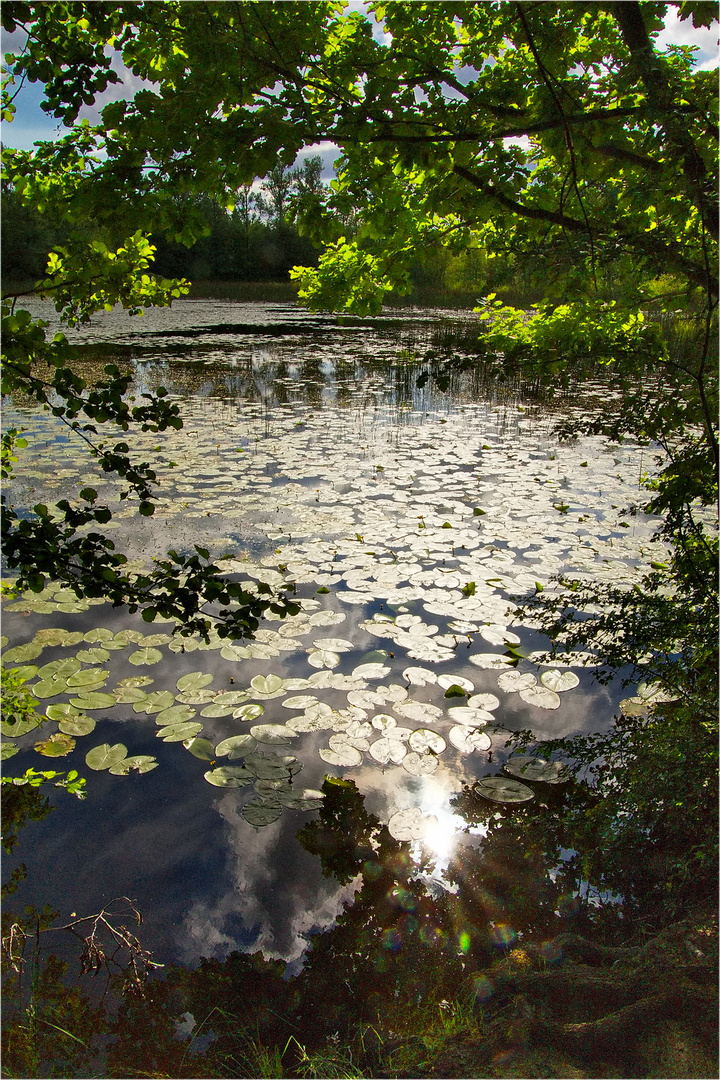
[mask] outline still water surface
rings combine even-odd
[[[62,917],[97,910],[115,896],[132,896],[145,917],[145,934],[159,960],[193,962],[199,957],[255,948],[298,964],[309,933],[333,922],[354,884],[338,889],[294,838],[327,773],[354,779],[372,811],[401,839],[404,824],[438,856],[432,888],[443,889],[443,865],[457,845],[483,843],[452,810],[451,797],[479,777],[500,774],[508,731],[531,727],[540,738],[606,729],[628,692],[619,679],[602,686],[592,677],[597,657],[577,655],[559,669],[541,660],[548,641],[515,615],[518,597],[551,588],[557,574],[629,583],[662,553],[651,539],[658,521],[622,511],[641,496],[638,479],[649,466],[647,449],[590,437],[561,445],[551,432],[558,418],[598,407],[589,390],[542,405],[474,370],[453,373],[447,391],[416,383],[419,373],[467,350],[474,330],[468,314],[402,309],[367,321],[311,315],[291,305],[186,300],[137,320],[115,312],[70,335],[90,371],[108,360],[133,366],[136,395],[163,385],[182,408],[182,431],[131,436],[131,448],[159,473],[158,506],[152,519],[139,519],[58,420],[17,401],[6,408],[6,424],[22,424],[30,444],[10,496],[17,507],[55,501],[90,483],[116,511],[110,536],[141,567],[170,548],[204,546],[234,574],[292,589],[303,610],[294,620],[265,620],[254,643],[175,641],[170,623],[153,623],[53,591],[5,604],[3,631],[12,647],[35,641],[38,654],[10,659],[36,666],[76,656],[88,680],[41,687],[43,706],[73,701],[96,725],[56,767],[76,768],[89,779],[85,803],[57,796],[55,812],[22,835],[28,877],[18,899],[59,908]],[[152,772],[119,776],[85,767],[87,751],[105,742],[158,760]],[[242,767],[244,759],[253,774],[238,787],[219,788],[205,778],[218,766]],[[47,764],[33,749],[38,732],[23,737],[15,771]],[[215,766],[184,747],[180,722],[215,754]],[[34,634],[54,626],[76,633],[62,646]],[[516,690],[505,676],[512,670],[535,678],[535,684]],[[222,743],[244,734],[243,753],[223,754]],[[509,667],[508,645],[527,654]]]

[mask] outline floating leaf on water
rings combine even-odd
[[[162,660],[162,654],[159,649],[147,647],[148,648],[142,648],[130,654],[127,661],[136,666],[147,665],[154,665]]]
[[[329,637],[331,638],[320,638],[312,640],[315,648],[323,651],[328,650],[335,653],[339,653],[351,651],[356,647],[347,639]]]
[[[182,693],[176,695],[175,700],[180,703],[188,705],[207,705],[214,701],[216,697],[216,691],[209,689],[199,689],[199,690]]]
[[[225,644],[221,650],[221,655],[224,659],[235,662],[239,662],[243,660],[248,659],[252,656],[251,649],[247,646],[241,646],[233,644]]]
[[[199,734],[202,729],[202,724],[195,722],[170,725],[162,728],[156,733],[156,737],[161,738],[166,742],[182,742]]]
[[[103,648],[95,647],[79,651],[76,655],[76,659],[84,663],[103,663],[110,659],[110,652]]]
[[[363,756],[361,752],[349,744],[346,744],[338,750],[330,748],[321,748],[319,751],[320,757],[329,764],[345,768],[353,767],[361,764]]]
[[[560,700],[558,694],[544,686],[540,685],[536,685],[523,690],[519,691],[520,698],[530,704],[536,707],[551,710],[559,708]]]
[[[282,703],[282,707],[295,710],[304,710],[319,704],[319,699],[313,696],[308,695],[306,696],[301,695],[286,698]]]
[[[28,681],[34,679],[38,674],[38,669],[36,665],[30,665],[21,665],[14,668],[18,678],[27,682]]]
[[[486,733],[474,728],[463,725],[455,725],[450,730],[448,737],[452,745],[462,753],[467,754],[472,753],[477,750],[482,751],[488,750],[492,744],[490,738]]]
[[[214,786],[221,787],[233,787],[238,788],[248,786],[254,781],[254,774],[250,773],[244,766],[222,766],[216,769],[205,772],[204,777],[206,781]]]
[[[421,839],[425,833],[428,822],[419,808],[415,807],[399,811],[393,814],[388,823],[388,829],[392,837],[400,842],[409,842]]]
[[[18,663],[25,663],[36,658],[42,651],[43,647],[42,643],[30,642],[6,650],[3,655],[3,662],[6,666]]]
[[[448,714],[456,724],[460,724],[467,727],[482,727],[489,723],[494,722],[495,718],[491,712],[485,710],[475,709],[468,707],[454,707],[448,710]]]
[[[209,718],[217,718],[232,715],[237,707],[232,704],[218,704],[214,702],[202,708],[200,715]]]
[[[215,748],[215,756],[220,757],[226,756],[231,760],[244,757],[255,749],[257,745],[256,740],[249,734],[244,734],[231,737],[220,742]]]
[[[338,653],[327,650],[316,650],[308,652],[308,662],[312,667],[320,669],[324,668],[328,669],[332,669],[336,667],[340,664],[340,657]]]
[[[355,668],[352,673],[352,677],[371,680],[381,679],[390,673],[390,668],[382,665],[374,664],[362,664]]]
[[[538,781],[550,784],[560,784],[570,779],[570,774],[567,768],[563,763],[556,761],[549,761],[529,755],[513,754],[507,761],[504,766],[505,771],[511,775],[527,781]]]
[[[29,688],[31,693],[38,699],[48,698],[57,696],[66,692],[67,688],[67,684],[66,679],[62,678],[47,679],[34,684]],[[101,683],[95,685],[103,685]]]
[[[404,743],[398,740],[387,737],[382,737],[370,745],[369,752],[372,757],[381,764],[387,764],[391,762],[394,764],[400,764],[405,757],[408,751]]]
[[[256,719],[264,713],[264,706],[258,703],[250,703],[241,706],[233,711],[233,717],[242,721],[248,722]]]
[[[495,694],[487,693],[479,693],[471,696],[468,700],[467,705],[472,708],[491,712],[500,707],[500,701]]]
[[[412,750],[420,754],[430,751],[436,754],[442,753],[446,748],[446,741],[442,736],[428,728],[419,728],[412,732],[409,738],[409,745]]]
[[[116,687],[113,692],[115,699],[118,704],[135,704],[144,701],[148,696],[145,691],[137,687]]]
[[[211,741],[204,738],[194,737],[183,741],[183,745],[192,755],[201,760],[212,761],[216,756],[214,747]]]
[[[79,737],[84,736],[92,732],[96,726],[96,721],[88,716],[80,714],[59,720],[59,731],[65,734]]]
[[[447,691],[454,686],[458,687],[467,694],[471,694],[474,689],[474,684],[468,679],[459,676],[446,674],[442,674],[437,677],[437,682],[440,687]]]
[[[559,671],[555,669],[551,669],[542,673],[540,677],[540,682],[551,691],[558,693],[572,689],[579,685],[579,678],[571,671]]]
[[[145,709],[137,711],[144,711],[149,715],[161,712],[174,706],[175,696],[169,691],[156,691],[145,695]]]
[[[372,717],[371,723],[374,728],[389,736],[389,732],[393,729],[397,727],[397,722],[396,718],[389,714],[379,713]]]
[[[302,765],[292,756],[281,756],[271,751],[255,750],[245,757],[245,766],[259,779],[285,779],[301,769]]]
[[[284,784],[283,787],[278,791],[277,796],[282,805],[287,808],[305,811],[309,811],[322,808],[324,801],[324,792],[313,789],[303,789],[298,792]]]
[[[259,799],[254,799],[243,805],[241,812],[242,817],[250,824],[256,827],[264,827],[274,822],[282,815],[283,809],[281,805],[275,805]]]
[[[536,685],[537,679],[535,675],[531,673],[522,673],[516,669],[512,669],[501,673],[498,677],[498,686],[504,691],[508,693],[517,692],[524,690]]]
[[[44,628],[37,631],[33,639],[38,643],[49,646],[59,646],[63,645],[68,634],[67,630],[60,628]],[[4,640],[3,647],[7,643],[7,639]]]
[[[462,697],[466,697],[466,691],[463,690],[462,687],[456,684],[451,684],[446,690],[444,696],[447,698]]]
[[[83,711],[87,710],[92,711],[111,708],[116,704],[114,695],[94,691],[84,693],[80,696],[71,699],[71,704]]]
[[[448,627],[450,630],[463,635],[468,635],[477,632],[479,628],[478,624],[459,620],[453,620],[448,623]]]
[[[96,642],[102,642],[114,639],[115,635],[112,630],[105,628],[95,628],[84,634],[84,640],[89,643]]]
[[[58,703],[48,706],[45,711],[45,714],[49,719],[58,721],[73,717],[83,716],[83,712],[69,703]]]
[[[398,703],[392,706],[394,712],[403,717],[414,721],[420,723],[424,722],[429,723],[435,722],[438,718],[442,716],[442,709],[429,703],[421,702],[411,700]]]
[[[247,691],[241,690],[236,691],[221,691],[215,695],[215,704],[231,704],[236,707],[246,702],[249,696]]]
[[[190,693],[196,690],[200,690],[212,683],[214,676],[208,672],[191,672],[187,675],[182,675],[177,681],[175,685],[181,693]]]
[[[138,644],[144,642],[145,636],[141,631],[130,629],[120,631],[114,635],[114,640],[119,643],[126,644]],[[87,638],[86,636],[85,640],[98,640],[95,638]],[[92,631],[89,633],[95,633],[98,631]],[[110,640],[106,638],[104,640]]]
[[[159,763],[154,757],[146,755],[138,755],[125,758],[116,764],[111,766],[108,771],[114,775],[128,775],[131,771],[135,771],[141,774],[147,773],[157,767]]]
[[[69,658],[56,660],[44,665],[37,670],[37,675],[40,680],[44,680],[53,679],[57,677],[68,678],[81,670],[82,665],[79,659],[73,657]]]
[[[0,747],[0,760],[7,760],[19,752],[19,747],[14,742],[3,741]]]
[[[127,747],[122,744],[100,744],[88,752],[85,758],[85,761],[88,767],[96,771],[101,771],[116,765],[127,756]]]
[[[418,753],[414,751],[407,754],[402,762],[402,767],[411,775],[417,776],[432,775],[439,767],[439,757],[431,753]]]
[[[26,720],[19,720],[13,723],[9,721],[0,721],[0,730],[3,735],[14,738],[19,737],[40,726],[44,721],[42,716],[37,714]]]
[[[518,781],[500,777],[489,777],[477,782],[473,787],[473,791],[491,802],[500,803],[521,803],[532,799],[536,796],[531,789]]]
[[[653,708],[653,703],[643,700],[640,696],[635,696],[619,701],[620,709],[624,716],[647,718],[650,714]]]
[[[172,640],[168,645],[169,650],[179,654],[190,653],[195,651],[199,648],[199,643],[196,639],[189,637],[179,637]]]
[[[284,690],[284,680],[275,674],[270,674],[266,676],[258,675],[251,679],[250,685],[256,694],[269,698],[279,696]]]
[[[75,739],[68,734],[64,733],[55,733],[45,740],[40,741],[34,744],[34,749],[43,756],[52,757],[66,756],[74,749],[76,744]]]
[[[297,738],[297,732],[288,728],[284,725],[276,724],[261,724],[252,726],[249,733],[259,742],[273,744],[288,744],[292,739]]]
[[[134,676],[131,676],[118,681],[117,686],[119,688],[137,688],[150,685],[155,681],[152,678],[146,675],[138,675]]]
[[[191,720],[196,714],[196,710],[186,705],[174,705],[160,711],[155,718],[155,723],[160,726],[165,726],[169,724],[183,723]]]
[[[637,696],[649,703],[655,704],[671,702],[678,700],[678,695],[665,690],[659,682],[648,683],[643,682],[638,685]]]
[[[494,653],[479,653],[467,657],[470,663],[479,668],[489,670],[506,670],[511,662],[510,658]]]

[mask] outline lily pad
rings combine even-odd
[[[34,744],[34,749],[43,756],[52,757],[56,757],[65,756],[73,751],[76,744],[75,739],[68,734],[64,733],[55,733],[45,740],[40,741]]]
[[[432,775],[439,767],[439,757],[431,753],[419,753],[412,751],[406,755],[402,762],[402,767],[411,775],[417,776]]]
[[[411,750],[421,754],[429,751],[436,754],[442,753],[446,748],[446,741],[441,735],[427,728],[419,728],[411,733],[408,741]]]
[[[195,722],[188,722],[179,724],[169,725],[160,729],[156,733],[156,737],[161,738],[166,742],[183,742],[199,734],[202,729],[202,724]]]
[[[127,756],[127,747],[122,744],[100,744],[88,752],[85,759],[87,766],[96,771],[101,771],[116,765]]]
[[[354,767],[360,765],[363,757],[362,752],[349,744],[346,744],[337,750],[330,748],[321,748],[319,751],[320,757],[329,764],[344,768]]]
[[[128,658],[128,662],[136,666],[149,665],[153,665],[161,661],[163,656],[162,652],[156,648],[146,647],[138,650],[130,654]]]
[[[233,717],[244,722],[249,722],[258,718],[264,713],[264,705],[257,703],[249,703],[240,706],[233,711]]]
[[[494,653],[477,653],[467,658],[473,665],[482,669],[491,670],[506,670],[512,661],[503,655]]]
[[[44,665],[38,669],[37,674],[38,679],[42,681],[50,679],[61,678],[65,680],[81,670],[82,665],[79,659],[73,657],[71,658],[59,659]]]
[[[575,673],[569,670],[561,671],[555,669],[551,669],[542,673],[540,677],[540,682],[551,691],[558,693],[572,689],[579,685],[579,678]]]
[[[110,708],[116,704],[114,695],[94,691],[84,692],[81,696],[71,699],[71,704],[82,711],[92,711]]]
[[[454,687],[458,687],[461,693],[468,694],[472,694],[475,685],[469,680],[459,676],[447,674],[440,674],[437,679],[438,685],[442,688],[447,691]]]
[[[489,749],[492,744],[491,739],[486,733],[474,728],[463,725],[455,725],[450,730],[448,737],[452,745],[462,753],[467,754],[477,751],[484,751]]]
[[[473,791],[490,801],[496,803],[520,803],[529,801],[535,797],[534,792],[524,784],[514,780],[503,777],[489,777],[477,782],[473,787]]]
[[[522,673],[516,669],[512,669],[501,673],[498,677],[498,685],[500,689],[508,693],[518,692],[529,688],[536,685],[537,679],[535,675],[531,673]]]
[[[467,707],[491,712],[500,707],[500,700],[496,695],[489,693],[477,693],[468,698]]]
[[[448,714],[456,724],[460,724],[469,727],[482,727],[495,721],[493,714],[487,711],[468,707],[455,707],[448,710]]]
[[[34,659],[42,652],[43,647],[42,643],[30,642],[6,650],[3,654],[3,662],[6,666],[20,663],[20,665]]]
[[[231,760],[244,757],[255,749],[258,744],[251,734],[243,734],[228,738],[218,743],[215,749],[215,757],[227,757]]]
[[[196,714],[196,710],[186,705],[174,705],[164,709],[155,716],[155,723],[161,726],[165,726],[169,724],[175,724],[189,722]]]
[[[388,737],[382,737],[370,745],[369,752],[372,757],[381,764],[400,764],[408,753],[408,749],[402,741]]]
[[[216,787],[233,787],[238,788],[248,786],[254,781],[254,775],[243,766],[222,766],[216,769],[205,772],[204,777],[207,782]]]
[[[298,737],[297,732],[290,729],[284,725],[276,724],[262,724],[251,727],[250,732],[251,736],[261,743],[278,744],[287,744],[293,739]]]
[[[72,691],[91,685],[96,686],[103,685],[110,673],[108,669],[90,668],[77,671],[67,677],[67,687]]]
[[[370,680],[381,679],[390,673],[390,668],[381,664],[373,663],[368,664],[362,664],[355,668],[352,673],[352,677]]]
[[[410,842],[421,839],[425,833],[427,826],[427,821],[421,810],[416,807],[398,811],[391,816],[388,825],[388,830],[395,840],[401,842]]]
[[[91,717],[80,714],[75,716],[70,717],[60,720],[59,725],[59,731],[67,735],[81,737],[90,733],[96,728],[96,721]]]
[[[283,810],[281,805],[275,805],[260,799],[254,799],[243,805],[241,812],[242,817],[250,824],[256,827],[262,827],[270,824],[277,820],[282,814]]]
[[[176,681],[176,688],[182,693],[189,693],[207,687],[213,680],[214,676],[210,673],[199,671],[186,674]]]
[[[537,781],[550,784],[560,784],[570,779],[570,774],[567,768],[562,762],[554,761],[549,761],[529,755],[514,754],[507,761],[504,766],[505,771],[511,775],[527,781]]]
[[[211,761],[215,759],[215,750],[212,742],[204,738],[194,737],[184,741],[183,744],[187,750],[197,758],[201,760]]]
[[[128,775],[131,771],[135,771],[141,774],[151,771],[157,767],[159,763],[154,757],[146,755],[137,755],[135,756],[127,757],[110,767],[108,771],[112,774],[121,776]]]
[[[560,704],[560,699],[557,693],[541,685],[537,685],[518,692],[521,699],[536,707],[551,710],[559,708]]]
[[[294,756],[281,756],[271,751],[256,750],[247,755],[245,759],[245,766],[259,779],[286,779],[302,767]]]

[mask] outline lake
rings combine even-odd
[[[432,889],[449,888],[442,871],[454,850],[482,845],[482,829],[466,827],[449,800],[470,783],[500,775],[508,733],[529,727],[542,739],[606,729],[633,688],[593,677],[601,658],[586,653],[546,662],[547,640],[516,610],[519,598],[551,589],[558,574],[631,585],[664,551],[652,537],[659,520],[623,511],[643,498],[639,479],[653,464],[648,448],[586,436],[563,444],[552,433],[558,420],[600,408],[610,388],[590,385],[543,402],[475,366],[449,370],[449,357],[472,360],[473,315],[439,310],[393,309],[368,320],[312,315],[291,304],[186,299],[136,320],[114,311],[67,335],[82,350],[78,368],[96,374],[107,361],[132,366],[136,395],[164,385],[184,416],[183,430],[129,435],[131,450],[158,471],[158,507],[150,520],[117,499],[120,486],[96,471],[89,451],[59,420],[24,402],[6,403],[5,426],[22,426],[29,443],[8,496],[17,508],[58,501],[90,483],[116,511],[108,533],[138,571],[169,550],[204,546],[233,575],[288,590],[303,610],[295,618],[266,618],[253,642],[173,638],[171,622],[147,622],[57,586],[3,603],[6,665],[22,665],[53,722],[22,737],[10,769],[75,768],[88,780],[84,803],[54,791],[52,815],[23,829],[20,853],[29,870],[16,902],[56,906],[62,919],[98,910],[116,896],[132,896],[144,916],[144,942],[163,963],[259,948],[298,969],[309,934],[332,924],[355,885],[337,886],[295,839],[298,829],[317,814],[325,774],[351,778],[394,837],[435,853]],[[50,762],[32,747],[52,733],[65,734],[67,754]],[[424,370],[447,376],[447,390],[417,378]],[[47,306],[33,300],[30,310],[48,319]],[[142,760],[121,776],[127,756]]]

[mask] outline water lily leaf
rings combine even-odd
[[[111,708],[116,704],[114,695],[92,691],[86,691],[80,696],[71,699],[71,704],[82,711],[92,711]]]
[[[531,789],[518,781],[502,777],[489,777],[477,782],[472,790],[491,802],[500,803],[521,803],[532,799],[536,796]]]
[[[214,676],[210,673],[197,671],[186,674],[177,680],[176,685],[177,689],[182,693],[187,693],[196,691],[206,687],[213,681]]]
[[[455,725],[450,730],[448,737],[452,745],[458,749],[461,753],[467,754],[472,753],[476,750],[481,751],[488,750],[492,744],[490,738],[486,733],[474,728],[463,725]]]
[[[71,690],[77,689],[91,685],[103,685],[109,676],[109,670],[96,668],[90,668],[77,671],[67,677],[67,687]]]
[[[221,691],[215,695],[215,704],[230,704],[236,707],[246,702],[249,696],[247,691],[241,690],[237,691]]]
[[[356,679],[378,680],[383,678],[390,673],[390,668],[382,665],[373,663],[371,664],[362,664],[355,668],[352,673],[352,677]]]
[[[474,689],[474,684],[469,680],[460,676],[445,674],[441,674],[437,680],[439,686],[447,691],[453,686],[457,686],[467,694],[471,694]]]
[[[304,733],[332,729],[334,726],[333,719],[336,715],[332,710],[328,710],[328,713],[323,713],[307,712],[300,715],[293,716],[287,721],[286,726],[292,730],[300,733]]]
[[[406,755],[402,762],[402,766],[406,771],[412,775],[417,776],[432,775],[439,767],[439,757],[431,753],[419,753],[412,751]]]
[[[297,732],[288,728],[284,725],[276,724],[261,724],[252,726],[249,733],[259,742],[274,744],[288,744],[294,738],[298,737]]]
[[[500,707],[500,701],[495,694],[488,693],[480,693],[471,696],[468,700],[467,706],[473,708],[491,712]]]
[[[65,680],[76,673],[80,671],[82,666],[81,661],[73,657],[54,661],[47,664],[38,669],[37,674],[38,678],[43,681],[60,677]]]
[[[96,726],[96,721],[92,718],[79,713],[78,715],[62,719],[59,723],[59,730],[63,733],[72,736],[84,736],[92,732]]]
[[[136,650],[128,656],[128,661],[135,666],[148,665],[154,665],[162,660],[162,654],[159,649],[147,647]]]
[[[150,677],[146,675],[138,675],[134,676],[131,676],[118,681],[117,686],[119,688],[138,688],[152,684],[154,680]]]
[[[149,715],[155,714],[174,707],[175,697],[170,691],[156,691],[145,695],[144,708],[135,711],[143,711]]]
[[[495,718],[492,713],[488,711],[466,707],[455,707],[448,710],[448,714],[456,724],[460,724],[467,727],[482,727],[489,723],[494,722]]]
[[[279,696],[284,690],[284,680],[275,674],[270,674],[266,676],[259,675],[251,679],[250,685],[255,692],[257,694],[267,698]]]
[[[110,652],[103,648],[96,647],[79,651],[76,655],[76,659],[84,663],[102,663],[110,659]]]
[[[219,704],[213,702],[202,709],[200,715],[206,717],[215,718],[232,715],[237,707],[232,704]]]
[[[282,703],[282,708],[304,710],[319,704],[319,699],[310,695],[301,695],[286,698]]]
[[[391,730],[397,727],[397,722],[396,718],[389,714],[379,713],[372,717],[371,724],[373,727],[389,737]]]
[[[72,717],[82,716],[83,714],[78,708],[68,703],[57,703],[46,707],[45,714],[49,719],[57,721]]]
[[[65,678],[55,678],[53,679],[47,679],[34,684],[29,688],[32,694],[39,699],[54,697],[66,692],[67,688],[67,684]]]
[[[111,640],[116,636],[112,630],[105,628],[95,628],[84,634],[84,640],[89,643],[96,642],[102,642]]]
[[[217,744],[215,748],[215,757],[221,757],[226,756],[231,760],[244,757],[255,749],[257,745],[256,740],[249,734],[243,734],[228,738]]]
[[[313,789],[303,789],[298,792],[284,784],[282,789],[278,790],[277,796],[282,805],[287,808],[308,811],[321,809],[324,803],[324,792]]]
[[[76,742],[69,734],[61,733],[55,733],[45,740],[40,741],[34,744],[34,749],[43,756],[52,757],[66,756],[75,748]]]
[[[19,752],[19,747],[14,742],[4,741],[0,745],[0,760],[7,760]]]
[[[127,747],[122,744],[100,744],[88,752],[85,758],[85,761],[88,767],[96,771],[101,771],[116,765],[127,756]]]
[[[442,716],[442,709],[429,703],[421,702],[411,700],[396,704],[392,706],[394,712],[403,717],[419,723],[431,723]]]
[[[3,662],[7,667],[18,663],[25,663],[36,658],[42,651],[43,647],[42,643],[30,642],[5,650],[3,657]]]
[[[467,657],[470,663],[479,668],[489,670],[506,670],[511,662],[511,658],[495,653],[479,653]]]
[[[505,771],[511,775],[527,781],[538,781],[550,784],[560,784],[570,779],[570,772],[562,762],[546,760],[528,755],[518,754],[513,754],[507,761],[504,766]]]
[[[308,662],[312,667],[321,669],[323,668],[332,669],[338,666],[340,662],[340,657],[338,653],[327,650],[316,650],[308,652]]]
[[[271,751],[256,750],[247,755],[245,759],[245,767],[259,779],[286,779],[303,767],[294,756],[281,756]]]
[[[156,732],[156,737],[161,738],[166,742],[183,742],[199,734],[202,729],[202,724],[195,722],[190,722],[186,723],[176,724],[165,726]]]
[[[183,744],[188,751],[200,760],[213,761],[216,755],[214,747],[210,740],[203,738],[195,737],[183,741]]]
[[[242,817],[250,824],[256,827],[263,827],[274,822],[282,815],[283,809],[280,804],[276,805],[259,799],[254,799],[243,805],[241,812]]]
[[[542,673],[540,677],[540,682],[551,691],[558,693],[572,689],[579,685],[579,678],[574,672],[567,670],[562,672],[555,669],[551,669]]]
[[[526,689],[536,685],[537,681],[536,676],[531,673],[522,673],[516,669],[512,669],[501,673],[498,677],[498,686],[504,691],[510,693]]]
[[[241,706],[233,711],[233,717],[242,721],[248,722],[256,719],[264,713],[264,706],[258,703],[250,703]]]
[[[188,722],[196,715],[196,710],[186,705],[174,705],[160,711],[155,718],[155,723],[160,726],[165,726],[169,724],[176,724]]]
[[[248,646],[241,646],[233,644],[226,644],[221,650],[221,655],[224,659],[235,662],[239,662],[243,660],[248,659],[252,656],[252,652]]]
[[[114,775],[127,775],[132,771],[136,771],[141,774],[147,773],[157,767],[159,763],[154,757],[146,755],[136,755],[138,756],[127,757],[110,767],[108,771]]]
[[[560,704],[560,699],[557,693],[541,685],[537,685],[524,690],[519,691],[519,696],[528,703],[536,707],[546,709],[558,709]]]
[[[388,823],[388,829],[393,838],[401,842],[409,842],[421,839],[424,835],[427,827],[427,822],[421,810],[416,807],[398,811],[393,814]]]
[[[25,720],[19,720],[13,723],[9,721],[0,721],[0,730],[3,735],[14,738],[20,737],[28,732],[33,730],[41,725],[44,721],[42,716],[35,714],[35,716]]]
[[[254,775],[247,770],[244,766],[222,766],[216,769],[205,772],[204,777],[207,782],[217,787],[233,787],[238,788],[250,785],[254,779]]]
[[[145,636],[141,631],[130,629],[120,631],[114,635],[114,641],[124,645],[133,644],[138,644],[144,642]],[[89,638],[86,635],[85,640],[99,640],[95,637]],[[97,633],[97,631],[90,631],[91,635]],[[109,638],[105,637],[100,640],[109,640]]]
[[[33,639],[38,643],[49,646],[60,646],[66,644],[67,630],[60,628],[44,628],[37,631]],[[81,633],[80,640],[84,637]],[[7,644],[6,640],[3,644]]]
[[[29,664],[31,665],[21,665],[14,668],[18,677],[26,682],[30,681],[38,675],[38,667],[35,665]]]
[[[665,690],[659,682],[649,683],[644,682],[639,684],[637,692],[637,696],[649,703],[657,704],[670,702],[678,700],[678,695]]]
[[[113,693],[115,699],[118,704],[135,704],[144,701],[148,696],[146,692],[138,687],[116,687]]]
[[[406,756],[408,750],[404,743],[398,740],[387,737],[382,737],[370,745],[369,752],[372,757],[381,764],[387,764],[391,762],[394,764],[400,764]]]
[[[362,752],[349,744],[345,744],[340,749],[336,750],[332,748],[321,748],[319,751],[320,757],[329,764],[345,768],[353,767],[361,764],[363,756]]]
[[[644,700],[638,696],[634,696],[620,701],[620,709],[624,716],[647,718],[650,714],[653,708],[653,703]]]
[[[446,741],[442,736],[428,728],[419,728],[412,732],[409,738],[409,743],[410,749],[418,753],[422,754],[430,751],[436,754],[442,753],[446,748]]]
[[[323,651],[328,650],[332,652],[339,653],[351,651],[356,647],[351,641],[341,638],[328,637],[330,638],[320,638],[312,640],[315,648]]]
[[[206,705],[212,703],[215,699],[217,695],[215,690],[210,689],[200,689],[193,692],[180,693],[176,695],[175,700],[181,704],[192,705]]]

